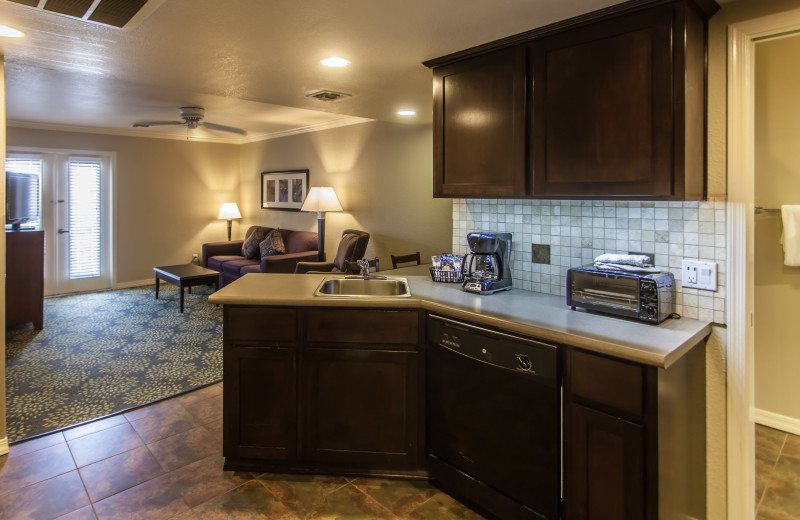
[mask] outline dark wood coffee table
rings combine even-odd
[[[159,280],[163,280],[179,287],[180,293],[180,312],[183,313],[184,307],[184,288],[188,287],[191,294],[191,286],[214,284],[215,290],[219,290],[219,272],[192,264],[181,264],[179,265],[154,267],[156,285],[155,290],[155,296],[158,300],[159,292]]]

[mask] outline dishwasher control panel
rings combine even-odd
[[[528,338],[489,329],[456,320],[431,314],[428,324],[428,338],[430,342],[456,353],[486,364],[534,377],[549,385],[558,386],[559,382],[558,361],[558,351],[557,346]]]

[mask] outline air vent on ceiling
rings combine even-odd
[[[312,97],[319,100],[324,101],[333,101],[338,100],[345,97],[349,97],[352,95],[346,93],[338,92],[330,90],[323,90],[321,91],[315,92],[307,95],[307,97]]]
[[[42,10],[84,20],[121,28],[125,27],[138,14],[149,15],[165,0],[46,0],[40,10]],[[41,2],[37,0],[9,0],[15,3],[39,9]],[[145,16],[138,16],[136,21],[140,23]],[[143,9],[146,5],[148,9]]]

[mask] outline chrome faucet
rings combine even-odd
[[[370,277],[369,262],[366,258],[362,258],[364,259],[357,260],[357,263],[360,268],[360,276],[367,281]]]

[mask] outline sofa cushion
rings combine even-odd
[[[249,273],[260,273],[261,271],[260,266],[261,268],[260,263],[256,264],[255,263],[251,265],[246,265],[242,266],[239,272],[239,275],[242,276]]]
[[[248,235],[244,241],[242,247],[242,256],[248,259],[253,259],[258,257],[259,251],[259,244],[264,240],[265,236],[264,231],[260,228],[256,228],[253,232]]]
[[[221,255],[219,256],[212,256],[207,260],[207,264],[208,268],[218,271],[222,272],[222,267],[224,263],[235,260],[241,260],[244,258],[240,255],[230,256]]]
[[[239,275],[241,268],[248,266],[255,265],[257,269],[260,269],[260,260],[242,259],[237,260],[232,260],[224,263],[222,267],[223,267],[222,272],[235,275]]]
[[[284,254],[286,250],[280,229],[278,228],[270,232],[263,241],[259,244],[260,254],[261,257],[272,256],[278,254]]]
[[[287,254],[304,252],[309,251],[316,251],[318,248],[318,236],[316,232],[304,231],[295,231],[289,232],[283,229],[283,237]]]

